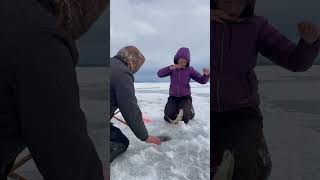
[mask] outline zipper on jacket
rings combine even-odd
[[[178,97],[180,97],[180,70],[181,72],[180,68],[178,71],[179,75],[178,78],[179,76],[178,83]]]
[[[220,44],[221,48],[219,60],[219,71],[217,72],[221,73],[223,65],[223,61],[224,45],[224,40],[225,36],[224,38],[225,33],[223,29],[222,33],[221,42]],[[221,80],[218,79],[221,77],[218,77],[217,80],[217,90],[216,88],[217,95],[217,99],[218,111],[221,111],[221,91],[220,93],[221,89],[220,87],[221,85]]]

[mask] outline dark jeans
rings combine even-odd
[[[263,118],[260,109],[257,107],[249,107],[245,108],[242,108],[238,110],[226,112],[211,112],[212,121],[211,126],[212,137],[211,138],[211,176],[212,178],[217,169],[217,167],[221,162],[223,154],[226,150],[230,150],[235,158],[235,162],[233,180],[265,180],[270,175],[271,169],[271,161],[263,133],[263,126],[262,122]]]
[[[190,119],[193,119],[195,115],[192,103],[192,99],[191,96],[176,97],[170,96],[168,99],[168,101],[165,107],[165,110],[164,115],[165,113],[164,120],[170,123],[169,118],[172,120],[176,119],[180,109],[183,109],[183,116],[182,120],[186,123],[188,123]]]
[[[117,157],[126,151],[129,145],[129,141],[127,137],[122,133],[120,129],[112,125],[111,123],[110,128],[110,162],[111,162]]]

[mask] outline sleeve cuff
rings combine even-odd
[[[313,46],[320,47],[320,37],[318,37],[318,39],[312,44]]]
[[[147,135],[142,138],[139,139],[142,141],[146,141],[147,140],[149,136],[147,132],[146,134]]]
[[[320,46],[320,36],[316,41],[311,44],[306,42],[304,39],[300,39],[300,40],[303,44],[304,45],[308,47],[319,48]]]

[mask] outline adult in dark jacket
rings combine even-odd
[[[309,22],[303,22],[298,24],[298,30],[301,37],[297,45],[292,42],[280,33],[263,17],[254,15],[254,11],[256,0],[217,0],[212,3],[211,22],[211,64],[212,76],[211,101],[212,133],[212,165],[220,164],[223,154],[226,150],[230,150],[233,154],[235,158],[235,164],[233,180],[243,179],[250,180],[257,180],[266,179],[270,173],[271,169],[271,164],[262,130],[262,116],[259,107],[258,82],[254,70],[257,60],[258,53],[260,53],[282,67],[294,72],[300,72],[305,71],[311,67],[318,54],[320,45],[319,34],[319,30],[317,26]],[[212,167],[213,175],[216,168]]]
[[[28,148],[40,172],[45,180],[68,180],[72,179],[83,180],[103,180],[103,174],[102,165],[97,153],[88,135],[85,116],[80,108],[79,97],[79,90],[75,68],[78,61],[78,54],[73,37],[79,37],[81,33],[74,34],[66,29],[77,29],[77,27],[69,26],[65,28],[58,25],[60,20],[52,14],[53,10],[52,1],[20,0],[1,0],[0,5],[0,20],[3,25],[0,31],[0,109],[0,179],[5,180],[17,155],[24,149]],[[90,28],[88,26],[83,28],[83,33]],[[100,8],[101,12],[105,7],[106,3]]]
[[[128,46],[123,48],[118,52],[116,56],[110,59],[110,76],[111,74],[110,83],[110,117],[112,118],[116,110],[119,109],[126,122],[137,138],[148,143],[160,144],[161,143],[159,138],[154,136],[148,135],[148,132],[144,124],[141,111],[137,103],[134,86],[134,73],[136,73],[144,63],[145,59],[141,52],[135,47],[131,46]],[[111,124],[110,131],[111,162],[117,157],[124,152],[125,152],[129,145],[129,141],[127,137],[116,127]]]

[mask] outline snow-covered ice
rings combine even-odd
[[[145,117],[153,120],[149,123],[145,123],[150,135],[168,135],[172,138],[170,141],[164,142],[159,146],[147,144],[137,139],[129,128],[115,120],[111,121],[116,124],[129,139],[130,143],[128,150],[122,155],[115,159],[111,165],[111,180],[196,180],[206,180],[210,179],[209,173],[210,141],[210,84],[203,85],[191,83],[193,102],[196,114],[194,119],[190,121],[186,126],[182,121],[177,125],[166,123],[163,119],[164,113],[164,109],[168,96],[169,83],[136,83],[135,86],[138,103]]]
[[[313,66],[309,71],[301,73],[292,73],[276,66],[263,66],[257,68],[257,72],[260,82],[260,92],[262,99],[262,109],[264,117],[264,130],[270,151],[273,164],[272,174],[269,180],[311,180],[320,179],[320,94],[320,66]]]

